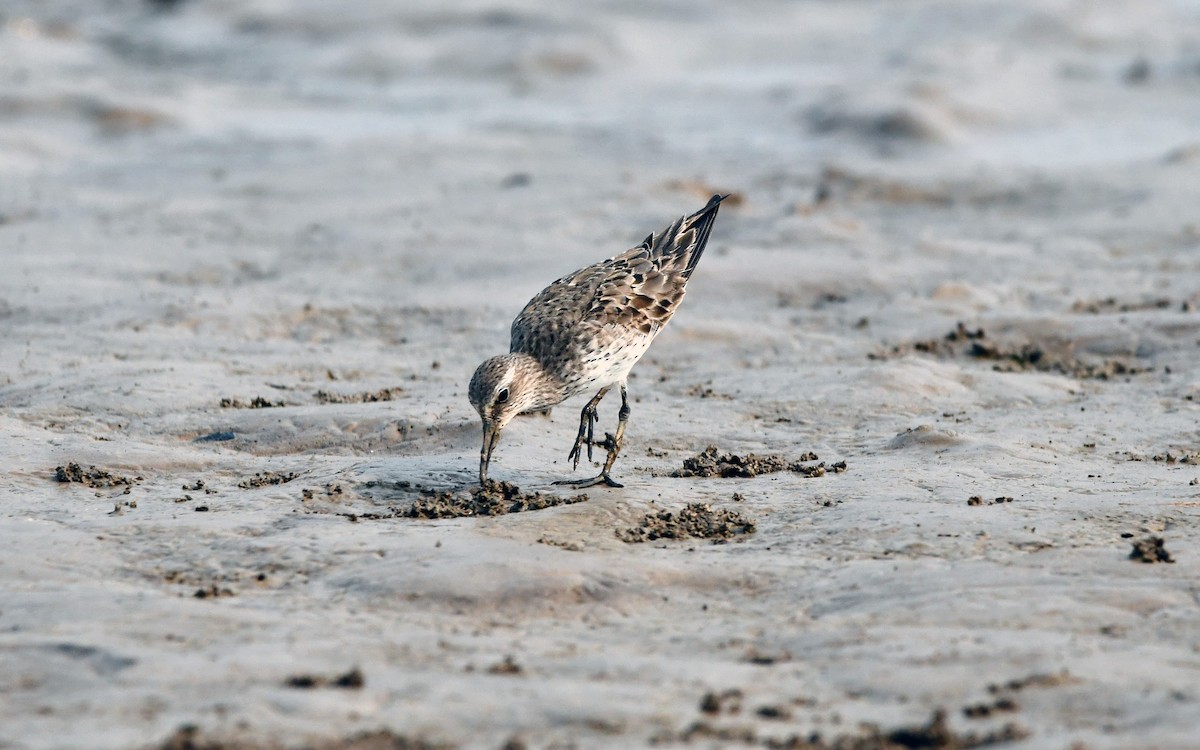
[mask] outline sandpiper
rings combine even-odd
[[[679,219],[630,250],[562,277],[534,296],[512,323],[510,353],[490,358],[477,367],[469,385],[469,400],[481,416],[483,437],[479,471],[480,483],[486,485],[489,460],[503,429],[516,414],[547,409],[583,392],[599,389],[582,409],[578,434],[568,457],[576,470],[585,445],[590,462],[594,445],[606,449],[607,455],[601,473],[589,479],[556,482],[583,488],[598,484],[621,487],[609,474],[620,449],[630,413],[626,382],[629,373],[674,314],[684,296],[687,283],[703,253],[723,197],[715,194],[700,211]],[[597,405],[615,384],[622,398],[615,435],[607,432],[604,441],[593,440]]]

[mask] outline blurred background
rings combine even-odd
[[[369,0],[336,6],[319,0],[107,0],[96,2],[10,0],[0,11],[0,133],[8,220],[31,210],[37,176],[83,164],[95,170],[80,188],[119,191],[125,178],[186,192],[193,179],[225,191],[241,170],[263,168],[365,171],[361,187],[330,183],[330,198],[354,199],[353,191],[387,192],[386,207],[415,215],[388,228],[397,242],[449,247],[417,217],[431,200],[460,204],[465,216],[479,219],[475,187],[493,188],[499,207],[532,203],[532,225],[614,200],[659,222],[658,196],[672,191],[692,194],[669,200],[680,214],[712,186],[744,193],[762,214],[777,216],[814,199],[827,166],[886,169],[897,162],[916,172],[970,177],[979,169],[1040,171],[1194,155],[1200,82],[1200,8],[1183,0],[1086,0],[969,2],[610,2],[585,6],[546,2],[393,2]],[[246,198],[269,203],[278,183]]]

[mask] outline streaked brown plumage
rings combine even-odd
[[[479,366],[470,383],[469,398],[484,422],[479,481],[485,483],[489,460],[501,431],[517,413],[546,409],[583,392],[600,389],[582,410],[579,432],[569,457],[576,467],[585,444],[590,460],[594,444],[608,449],[605,465],[598,477],[569,483],[583,487],[601,483],[620,487],[608,474],[620,448],[629,413],[626,383],[628,373],[676,311],[684,295],[686,284],[704,251],[723,196],[714,196],[702,210],[677,220],[661,232],[648,236],[641,245],[554,281],[531,300],[512,323],[510,353],[490,358]],[[623,398],[616,433],[599,442],[592,440],[596,405],[613,385],[618,385]]]

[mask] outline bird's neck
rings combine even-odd
[[[531,411],[548,408],[562,402],[565,397],[565,389],[563,381],[550,373],[537,359],[526,353],[510,353],[509,356],[518,377],[524,381],[527,404],[522,411]]]

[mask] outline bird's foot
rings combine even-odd
[[[577,438],[568,456],[568,460],[573,464],[572,470],[576,470],[582,457],[583,450],[583,446],[587,445],[588,460],[592,461],[592,447],[597,444],[588,436],[580,434]]]
[[[573,487],[579,489],[586,488],[602,484],[614,488],[622,488],[624,485],[613,480],[607,472],[603,472],[595,477],[579,480],[561,480],[553,482],[554,485]]]
[[[582,488],[603,484],[610,487],[619,488],[624,486],[611,478],[609,471],[621,446],[613,434],[607,432],[604,439],[600,441],[589,440],[588,445],[605,449],[607,453],[607,459],[603,470],[599,475],[587,479],[577,480],[562,480],[554,482],[555,485],[564,485]],[[572,452],[572,456],[576,458],[576,467],[578,462],[579,442]]]
[[[592,462],[592,448],[597,447],[605,450],[610,457],[615,458],[615,453],[620,451],[620,445],[616,442],[612,433],[606,433],[604,440],[596,441],[591,434],[584,435],[582,432],[577,438],[568,456],[568,460],[573,462],[572,470],[576,470],[582,457],[582,447],[587,445],[588,460]]]
[[[588,462],[592,461],[593,446],[597,444],[594,439],[594,428],[596,417],[594,410],[585,408],[581,417],[581,421],[575,442],[568,456],[568,460],[573,462],[573,470],[577,469],[583,453],[583,446],[587,447]]]

